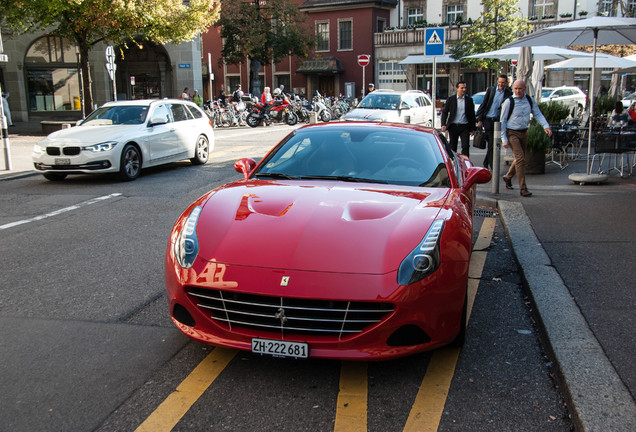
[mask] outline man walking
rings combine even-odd
[[[470,136],[474,134],[475,128],[475,114],[474,103],[471,97],[466,95],[466,83],[460,80],[456,85],[456,94],[449,97],[444,106],[441,116],[441,129],[444,133],[448,128],[449,136],[449,144],[453,151],[457,151],[458,145],[458,140],[461,139],[462,145],[462,154],[469,156]]]
[[[494,126],[495,122],[499,121],[502,102],[512,95],[512,91],[508,85],[508,76],[504,74],[499,75],[496,87],[489,87],[484,97],[483,102],[480,106],[476,114],[478,122],[477,127],[484,127],[486,142],[487,140],[487,152],[483,164],[484,167],[492,169],[493,165]]]
[[[528,129],[530,122],[530,113],[534,118],[544,129],[547,135],[551,136],[552,132],[547,121],[541,112],[536,102],[530,96],[526,94],[526,86],[523,80],[518,80],[513,83],[513,95],[504,101],[502,105],[500,118],[502,126],[502,143],[505,148],[511,147],[515,158],[507,174],[502,177],[507,189],[513,189],[511,178],[517,175],[521,197],[528,197],[532,195],[528,190],[525,181],[525,155],[527,150],[528,136]]]

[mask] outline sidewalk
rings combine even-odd
[[[492,183],[478,186],[478,205],[497,208],[520,267],[553,358],[557,362],[563,387],[569,399],[569,406],[578,431],[621,431],[636,430],[636,369],[632,366],[636,354],[636,302],[633,270],[636,266],[636,177],[621,178],[613,174],[604,185],[575,185],[567,178],[572,172],[586,172],[586,160],[573,161],[563,170],[552,164],[546,166],[546,174],[527,176],[528,189],[535,195],[528,198],[520,197],[517,182],[513,179],[514,190],[507,190],[501,180],[498,194],[491,193]],[[33,145],[43,137],[39,123],[18,124],[9,129],[12,171],[0,170],[0,181],[34,174],[30,156]],[[480,166],[486,151],[471,148],[473,162]],[[502,164],[501,175],[509,168]]]

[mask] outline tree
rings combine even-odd
[[[517,0],[482,0],[483,12],[473,25],[463,30],[462,36],[459,42],[451,47],[452,58],[460,59],[464,56],[496,50],[513,41],[530,30],[530,26],[525,19],[518,15]],[[495,59],[462,59],[463,62],[472,67],[493,69],[497,70],[499,66],[499,61]]]
[[[178,43],[194,39],[198,34],[207,30],[218,17],[218,11],[214,0],[191,0],[187,2],[180,0],[0,0],[0,21],[18,34],[51,29],[50,34],[66,38],[74,42],[79,49],[81,70],[85,103],[85,114],[89,113],[93,104],[88,56],[91,49],[100,42],[119,44],[125,44],[139,37],[158,43]]]
[[[295,55],[302,58],[307,57],[310,50],[315,44],[313,33],[304,27],[305,15],[299,12],[296,5],[289,0],[238,0],[223,2],[219,19],[215,25],[221,28],[220,34],[225,40],[220,61],[224,61],[229,64],[241,64],[247,57],[250,61],[250,92],[256,95],[260,94],[260,83],[258,76],[261,65],[280,61],[288,55]]]

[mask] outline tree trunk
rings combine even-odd
[[[80,52],[80,59],[82,79],[83,88],[84,110],[83,115],[84,117],[91,113],[93,110],[92,85],[92,81],[90,75],[90,66],[88,60],[89,48],[83,43],[79,42],[78,44]]]

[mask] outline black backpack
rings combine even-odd
[[[511,116],[514,109],[514,104],[515,104],[513,95],[508,98],[509,102],[510,100],[510,105],[507,120],[509,120]],[[525,95],[529,103],[531,111],[532,111],[533,107],[533,103],[531,97],[526,93]]]
[[[234,101],[239,102],[240,100],[240,94],[238,89],[233,93],[233,97]]]

